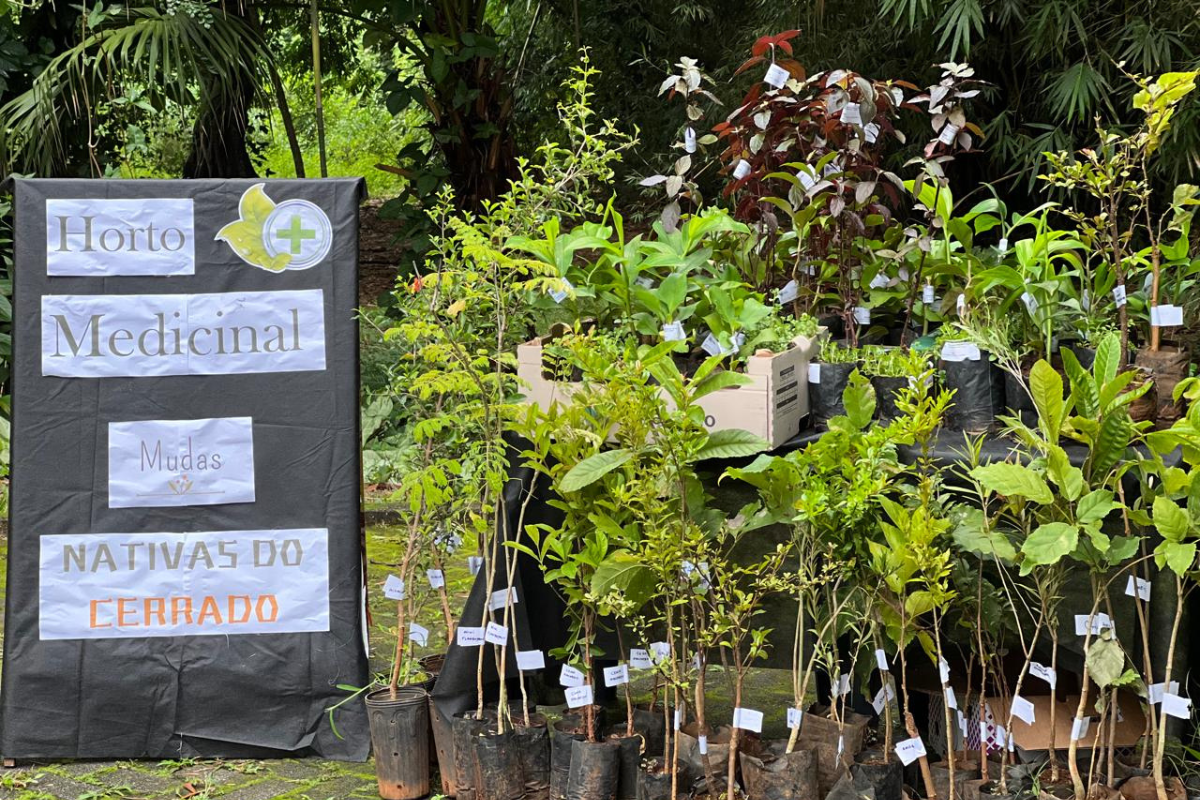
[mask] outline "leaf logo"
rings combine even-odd
[[[243,261],[252,266],[272,272],[307,269],[322,261],[330,251],[332,242],[332,225],[324,211],[309,201],[297,199],[287,200],[277,204],[266,195],[264,183],[258,183],[245,190],[239,202],[239,219],[224,226],[216,234],[216,240],[226,242]]]

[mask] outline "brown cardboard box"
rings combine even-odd
[[[1047,750],[1050,743],[1050,706],[1052,699],[1050,695],[1025,696],[1034,706],[1034,724],[1030,725],[1014,716],[1011,731],[1015,746],[1024,750]],[[1129,692],[1119,692],[1118,697],[1119,717],[1115,729],[1115,746],[1120,747],[1133,747],[1144,734],[1146,721],[1139,698]],[[1055,747],[1064,750],[1069,746],[1074,718],[1079,702],[1079,695],[1067,695],[1055,708]],[[1084,739],[1080,740],[1078,748],[1089,749],[1097,742],[1099,714],[1094,707],[1095,690],[1090,695],[1088,708],[1092,721]],[[1003,725],[1009,714],[1008,698],[990,697],[987,700],[997,724]],[[1108,726],[1107,721],[1101,741],[1107,742]]]

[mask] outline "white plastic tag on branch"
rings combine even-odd
[[[394,575],[389,575],[384,584],[383,589],[383,594],[387,599],[396,600],[404,600],[406,596],[405,589],[405,582],[400,578]]]
[[[847,674],[843,674],[839,676],[837,683],[837,696],[843,696],[849,694],[851,687],[851,676]]]
[[[1091,626],[1090,633],[1093,635],[1098,635],[1105,629],[1113,629],[1112,621],[1106,613],[1098,612],[1091,619]],[[1087,636],[1089,633],[1089,614],[1074,615],[1075,623],[1076,636]]]
[[[966,716],[962,710],[958,710],[957,713],[958,725],[960,730],[964,737],[967,735],[968,729],[968,721]]]
[[[630,650],[630,666],[635,669],[641,670],[653,668],[653,663],[647,650],[638,648],[634,648]]]
[[[950,667],[948,663],[944,658],[939,658],[939,675],[941,684],[944,685],[948,683],[950,678]]]
[[[965,314],[966,308],[966,300],[964,294],[959,294],[956,300],[956,314],[961,317]]]
[[[695,130],[690,126],[685,129],[684,136],[684,141],[685,151],[689,154],[695,153],[697,149],[697,138]]]
[[[740,180],[748,176],[751,171],[751,166],[749,162],[744,159],[740,159],[737,163],[733,171],[733,178],[736,180]]]
[[[647,289],[654,289],[654,282],[651,278],[644,276],[637,278],[636,283],[640,286]]]
[[[428,629],[416,623],[411,623],[408,625],[409,629],[408,638],[419,646],[423,647],[427,646],[429,631]]]
[[[1090,291],[1086,288],[1084,288],[1081,293],[1080,303],[1082,310],[1089,311],[1091,303],[1090,300]]]
[[[871,702],[877,715],[882,715],[886,706],[894,697],[894,692],[890,684],[883,684]]]
[[[790,729],[795,729],[801,726],[803,718],[803,709],[789,708],[787,711],[787,727]]]
[[[468,556],[468,565],[471,576],[477,576],[483,566],[484,559],[480,556]]]
[[[860,126],[863,124],[860,105],[856,103],[849,103],[842,109],[841,116],[841,120],[842,124],[848,124]]]
[[[869,288],[876,289],[886,288],[889,284],[889,280],[887,276],[881,272],[876,274],[869,283]]]
[[[518,601],[517,594],[515,587],[510,587],[506,589],[495,590],[490,596],[489,609],[494,611],[503,608],[511,596],[511,603],[515,605]]]
[[[1032,702],[1024,698],[1019,695],[1015,695],[1012,702],[1011,710],[1013,716],[1029,725],[1035,724],[1035,708]]]
[[[1046,682],[1052,689],[1056,687],[1056,671],[1050,667],[1037,662],[1030,662],[1030,674]]]
[[[426,572],[429,583],[431,588],[436,589],[441,588],[445,586],[445,580],[443,571],[438,569],[428,569]]]
[[[944,699],[946,704],[949,708],[957,710],[958,708],[956,694],[952,686],[944,686]]]
[[[593,688],[589,685],[582,685],[568,688],[565,694],[567,704],[569,708],[579,708],[593,704]]]
[[[763,79],[765,83],[777,89],[783,87],[791,75],[787,70],[774,63],[772,63],[769,67]]]
[[[865,139],[868,144],[875,143],[877,140],[881,129],[877,123],[872,122],[866,124],[864,127],[864,135]]]
[[[860,325],[865,325],[870,323],[871,319],[871,309],[859,306],[853,309],[853,314],[855,322]]]
[[[886,651],[881,648],[874,650],[878,668],[882,672],[889,672],[890,668],[887,659]]]
[[[685,341],[687,337],[682,321],[674,321],[666,324],[662,327],[662,336],[664,341]]]
[[[516,651],[516,660],[518,669],[522,671],[530,671],[541,670],[545,668],[545,657],[543,651],[539,650],[533,650],[531,651]]]
[[[960,129],[960,128],[952,123],[947,122],[942,129],[938,138],[938,141],[946,145],[951,145],[954,141]]]
[[[666,642],[654,642],[649,645],[649,651],[655,662],[660,663],[666,662],[670,655],[670,645]]]
[[[1034,296],[1027,292],[1022,294],[1022,301],[1031,317],[1036,317],[1039,307],[1038,302]]]
[[[1149,602],[1151,593],[1151,582],[1145,579],[1131,575],[1127,579],[1127,585],[1125,589],[1125,594],[1129,596],[1135,596],[1145,602]]]
[[[456,641],[457,645],[461,647],[472,647],[482,645],[485,640],[485,632],[483,627],[464,627],[457,628]]]
[[[508,632],[507,627],[498,624],[494,622],[489,622],[486,628],[485,635],[485,641],[493,645],[502,646],[506,644]]]
[[[839,735],[837,750],[836,759],[839,763],[840,762],[845,751],[845,742],[844,735]]]
[[[682,709],[676,708],[673,715],[673,728],[675,731],[679,731],[682,725],[683,715]]]
[[[981,352],[978,346],[972,343],[963,341],[950,341],[943,344],[941,352],[941,360],[948,362],[977,361],[981,359]]]
[[[1172,693],[1166,693],[1163,697],[1163,709],[1168,715],[1187,720],[1191,718],[1191,699]]]
[[[561,280],[564,288],[552,290],[548,293],[556,303],[561,304],[570,294],[575,289],[570,281],[563,277]]]
[[[735,708],[733,715],[733,726],[737,728],[754,732],[761,734],[764,715],[762,711],[746,708]]]
[[[781,305],[795,300],[798,296],[799,284],[794,278],[778,291],[777,299],[777,303]]]
[[[1112,292],[1116,305],[1118,308],[1125,305],[1127,302],[1126,286],[1122,285],[1117,285]]]
[[[1173,305],[1160,305],[1158,306],[1152,306],[1150,310],[1150,320],[1152,326],[1163,327],[1173,327],[1183,325],[1183,311],[1182,307]]]
[[[1000,238],[998,245],[998,251],[1000,256],[1003,257],[1007,253],[1008,249],[1008,242],[1007,238]]]
[[[1171,681],[1169,688],[1162,683],[1151,684],[1148,688],[1148,699],[1151,705],[1160,704],[1163,700],[1164,694],[1169,693],[1176,694],[1179,690],[1179,681]]]
[[[629,674],[627,665],[617,665],[619,666],[609,667],[604,669],[605,686],[609,687],[615,687],[629,682]]]
[[[697,738],[698,750],[701,755],[707,755],[708,751],[708,743],[706,735],[701,734]]]
[[[920,758],[926,756],[926,749],[920,736],[898,742],[894,749],[899,758],[904,766],[908,766]]]
[[[701,348],[710,355],[716,356],[724,354],[724,351],[715,335],[710,331],[701,344]]]
[[[1083,718],[1074,718],[1072,726],[1071,737],[1073,741],[1079,741],[1086,737],[1090,725],[1091,717],[1085,717]]]
[[[821,374],[820,364],[816,362],[809,362],[808,367],[808,382],[812,384],[820,384]]]
[[[564,665],[561,670],[560,675],[560,685],[568,688],[581,686],[584,682],[585,676],[579,669],[569,665]]]
[[[935,291],[932,284],[927,284],[923,287],[922,294],[922,302],[927,305],[932,305],[935,301]]]

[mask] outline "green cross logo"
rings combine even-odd
[[[299,215],[293,215],[288,228],[276,229],[275,235],[277,239],[287,240],[290,244],[290,252],[294,255],[300,254],[303,240],[316,238],[318,232],[314,229],[302,228],[302,222]]]

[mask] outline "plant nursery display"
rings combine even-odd
[[[986,87],[967,64],[943,63],[930,87],[838,69],[809,72],[797,58],[797,30],[758,39],[737,77],[749,89],[711,125],[722,87],[683,57],[659,91],[682,112],[674,171],[640,181],[657,209],[648,219],[617,207],[611,171],[634,141],[591,117],[586,60],[561,107],[565,143],[546,147],[484,214],[464,217],[444,197],[426,269],[396,291],[403,318],[384,334],[404,351],[392,375],[415,441],[401,481],[406,533],[391,596],[400,604],[393,671],[369,697],[395,699],[430,674],[417,657],[432,635],[412,622],[422,602],[439,609],[451,658],[471,665],[476,680],[469,710],[450,721],[453,756],[437,746],[444,786],[460,798],[638,800],[710,796],[730,800],[1038,798],[1181,800],[1200,791],[1192,717],[1185,647],[1189,600],[1200,576],[1200,393],[1191,358],[1200,259],[1192,225],[1200,190],[1184,183],[1165,199],[1150,189],[1155,155],[1197,73],[1130,76],[1136,130],[1098,130],[1096,148],[1048,155],[1042,177],[1050,199],[1029,211],[1012,211],[993,186],[953,192],[949,175],[986,142],[969,106]],[[519,592],[525,565],[562,601],[563,639],[540,650]],[[441,575],[459,540],[476,541],[470,615],[454,619]],[[787,696],[765,693],[753,677],[766,665],[790,664]],[[909,143],[914,120],[931,138]]]

